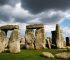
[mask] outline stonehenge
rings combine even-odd
[[[44,49],[45,48],[45,44],[44,31],[44,25],[42,24],[32,24],[34,25],[30,25],[26,26],[25,41],[27,42],[25,42],[26,44],[26,48],[29,49]],[[35,31],[33,30],[36,29]],[[35,36],[34,37],[34,35],[35,35]]]
[[[20,38],[19,40],[19,34],[20,36],[19,31],[19,26],[17,25],[5,25],[0,27],[0,53],[5,51],[6,47],[11,53],[19,53],[21,48],[23,47],[27,49],[41,49],[50,48],[48,49],[56,48],[60,49],[65,47],[66,46],[70,46],[70,37],[66,37],[66,43],[63,36],[63,31],[61,30],[59,25],[57,23],[56,25],[56,29],[53,31],[51,31],[52,35],[52,37],[46,37],[45,39],[45,35],[44,26],[43,24],[33,24],[31,25],[27,25],[26,28],[25,35],[23,37],[25,38]],[[9,38],[7,36],[8,31],[12,31],[12,32]]]
[[[20,52],[20,47],[19,34],[18,29],[19,31],[19,26],[17,25],[4,25],[6,26],[1,26],[0,29],[0,41],[1,45],[0,43],[1,48],[0,46],[0,52],[4,51],[5,49],[5,45],[7,38],[7,34],[8,30],[13,30],[10,37],[7,45],[8,45],[10,53],[11,52],[12,53],[16,53]]]

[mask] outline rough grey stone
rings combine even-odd
[[[52,31],[52,44],[56,45],[57,48],[64,48],[65,44],[64,46],[64,39],[62,31],[60,28],[60,27],[57,23],[56,26],[56,30],[54,31]]]
[[[19,53],[20,51],[20,45],[19,34],[18,29],[14,29],[11,35],[9,42],[9,49],[11,53]]]
[[[35,47],[37,49],[44,49],[45,47],[45,40],[44,33],[44,29],[42,28],[40,28],[36,30],[36,34]]]
[[[54,55],[49,52],[42,52],[42,56],[46,57],[47,58],[54,58]]]
[[[0,30],[0,53],[4,51],[5,47],[5,45],[6,35],[4,31]]]
[[[17,25],[4,25],[6,26],[1,26],[0,29],[3,30],[8,30],[19,29],[19,26]]]
[[[34,49],[34,37],[33,30],[32,29],[28,29],[26,30],[25,39],[25,44],[27,49]]]
[[[26,29],[33,29],[40,28],[44,28],[44,25],[42,24],[32,24],[34,25],[30,25],[26,26]]]
[[[55,57],[58,58],[64,58],[65,59],[70,58],[70,53],[62,52],[64,53],[61,53],[55,54]]]

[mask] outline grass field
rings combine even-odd
[[[0,53],[0,60],[70,60],[70,59],[63,59],[51,58],[46,58],[41,56],[41,52],[46,52],[44,51],[51,52],[53,54],[55,54],[61,52],[70,52],[70,50],[66,51],[63,50],[59,51],[61,50],[51,49],[39,50],[31,50],[23,49],[25,50],[20,50],[22,51],[18,54],[14,54],[5,52],[4,53]]]

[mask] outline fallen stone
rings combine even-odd
[[[54,58],[54,55],[49,52],[42,52],[42,56],[46,57],[47,58]]]
[[[65,59],[70,58],[70,53],[65,52],[56,54],[55,55],[56,58],[61,58]]]

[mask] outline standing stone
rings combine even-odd
[[[9,42],[9,49],[11,53],[19,53],[20,51],[20,45],[19,36],[18,29],[14,29],[11,35]]]
[[[63,35],[63,31],[61,29],[61,48],[64,48],[65,46],[65,44]]]
[[[66,46],[70,46],[70,37],[66,37]]]
[[[56,42],[57,48],[61,48],[61,42],[60,35],[61,37],[60,33],[60,29],[59,25],[56,25]]]
[[[32,29],[28,29],[26,30],[25,39],[25,44],[27,49],[34,49],[34,34],[32,33],[34,33]]]
[[[56,30],[54,31],[52,31],[52,45],[53,43],[55,47],[60,48],[64,48],[64,40],[62,30],[61,32],[60,27],[57,23],[56,25]]]
[[[36,34],[35,47],[37,49],[44,49],[45,47],[45,41],[44,37],[45,39],[44,34],[44,29],[42,28],[38,28],[40,29],[36,29]]]
[[[57,23],[56,25],[56,40],[57,48],[64,48],[64,41],[63,37],[62,32],[60,29],[59,25]]]
[[[56,31],[52,31],[52,44],[56,45]]]
[[[6,35],[4,31],[0,30],[0,53],[4,51],[5,47],[5,43]]]

